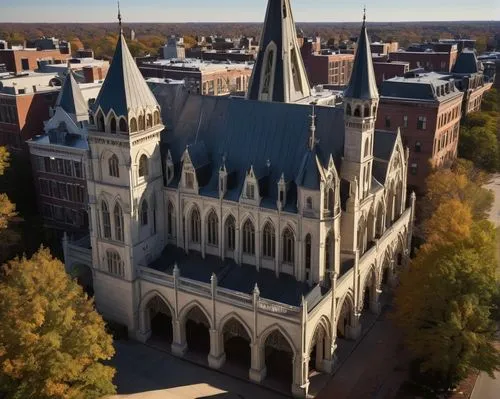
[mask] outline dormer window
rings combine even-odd
[[[184,175],[185,185],[186,188],[190,189],[194,189],[194,173],[190,171],[186,171]]]
[[[246,198],[254,200],[255,198],[255,185],[252,183],[247,183],[246,188]]]
[[[307,197],[306,200],[306,204],[305,208],[308,210],[312,210],[313,206],[313,201],[311,197]]]

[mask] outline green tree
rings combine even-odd
[[[80,399],[95,398],[114,393],[115,389],[112,380],[115,372],[113,368],[102,364],[101,361],[110,359],[114,353],[111,336],[105,331],[104,321],[94,308],[92,300],[88,298],[76,281],[69,278],[65,272],[63,264],[52,256],[48,250],[42,248],[30,258],[17,258],[2,266],[0,277],[0,356],[0,391],[7,392],[7,398],[17,399],[76,398]]]
[[[477,126],[470,128],[466,126],[461,127],[458,150],[459,156],[471,160],[478,167],[490,172],[495,172],[500,169],[500,148],[495,129],[485,127]]]
[[[409,349],[418,367],[417,376],[436,389],[446,389],[454,386],[473,369],[485,371],[491,375],[496,370],[500,370],[500,354],[492,344],[497,326],[492,318],[495,298],[498,294],[498,283],[496,279],[497,260],[495,256],[496,233],[491,223],[483,220],[474,222],[470,220],[468,228],[459,229],[436,241],[429,241],[421,247],[408,269],[402,273],[395,299],[396,309],[394,317],[398,325],[402,328],[406,345]],[[454,209],[468,206],[455,201],[454,205],[444,203],[430,220],[435,219],[434,223],[444,223],[442,232],[446,231],[446,225],[450,223],[448,205]]]

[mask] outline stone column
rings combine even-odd
[[[293,397],[298,398],[306,398],[308,394],[309,383],[308,376],[309,371],[308,367],[309,363],[309,356],[302,354],[299,356],[294,356],[293,365],[294,373],[293,377],[293,381],[291,389]]]
[[[235,229],[235,243],[234,258],[236,263],[240,265],[241,265],[242,261],[242,252],[241,248],[242,240],[240,232],[240,229],[238,224],[236,224]]]
[[[215,329],[210,329],[210,352],[208,356],[208,361],[209,367],[217,369],[221,368],[224,364],[226,359],[226,355],[224,351],[223,339],[220,339],[219,330]]]
[[[359,312],[355,311],[355,312],[351,317],[350,323],[347,327],[347,337],[352,340],[356,340],[360,337],[361,333],[361,329],[360,318],[361,314]]]
[[[370,311],[374,314],[379,314],[381,310],[381,305],[379,300],[380,298],[380,294],[383,292],[379,289],[377,287],[374,291],[373,298],[370,298]]]
[[[185,324],[184,326],[178,318],[173,321],[173,341],[171,346],[171,350],[174,355],[180,357],[184,356],[184,355],[187,350],[187,345],[185,331]]]
[[[266,378],[267,371],[265,363],[265,353],[264,348],[260,348],[258,342],[254,342],[256,343],[251,344],[251,367],[249,371],[249,379],[254,382],[260,383]]]
[[[321,371],[323,371],[324,351],[324,337],[322,332],[318,337],[317,339],[316,346],[316,353],[315,366],[316,370]]]
[[[139,327],[136,332],[136,339],[141,342],[144,343],[151,337],[151,330],[149,316],[149,309],[139,309]]]
[[[200,214],[201,222],[200,220],[201,237],[201,244],[200,242],[201,250],[201,254],[203,259],[205,258],[206,244],[206,230],[208,226],[205,219],[203,217],[201,213]]]
[[[394,259],[391,259],[388,274],[388,284],[391,289],[395,289],[398,284],[397,277],[395,273],[395,263]]]

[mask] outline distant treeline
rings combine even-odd
[[[459,37],[476,39],[478,49],[482,51],[495,46],[500,37],[500,21],[485,21],[477,22],[457,21],[455,22],[426,22],[370,23],[369,30],[372,40],[397,41],[404,47],[417,42]],[[44,36],[51,36],[72,41],[74,51],[80,47],[92,48],[95,52],[96,57],[111,57],[118,30],[116,23],[90,23],[86,24],[72,23],[47,24],[43,23],[0,23],[0,38],[12,44],[22,44],[24,40]],[[130,30],[134,29],[137,40],[130,46],[134,57],[148,53],[155,54],[160,46],[165,42],[165,38],[171,35],[188,36],[197,36],[218,35],[226,37],[237,37],[244,35],[258,38],[262,25],[257,23],[127,23],[124,30],[127,38],[130,38]],[[297,28],[307,36],[318,34],[324,39],[334,43],[354,37],[359,33],[360,23],[319,23],[298,23]]]

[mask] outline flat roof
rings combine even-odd
[[[253,63],[249,63],[241,62],[242,63],[234,62],[229,63],[227,62],[219,62],[207,61],[196,59],[175,60],[173,59],[161,59],[151,62],[144,62],[143,65],[160,65],[168,67],[177,68],[189,68],[196,69],[202,71],[234,70],[243,68],[248,69],[253,69]]]

